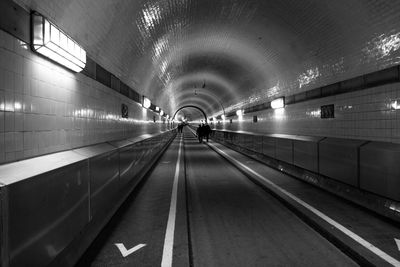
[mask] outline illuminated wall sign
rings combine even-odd
[[[76,72],[82,71],[86,64],[86,54],[85,50],[69,37],[61,31],[54,25],[41,15],[37,13],[32,13],[32,49],[36,52]]]
[[[143,96],[143,104],[142,104],[144,108],[148,108],[146,109],[150,108],[151,104],[151,101],[147,98]]]
[[[272,101],[271,102],[271,108],[275,109],[282,108],[283,108],[285,104],[283,96],[282,98],[278,98]]]

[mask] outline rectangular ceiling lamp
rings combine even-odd
[[[41,15],[35,12],[32,15],[32,50],[52,60],[73,71],[78,72],[82,71],[86,64],[86,51],[68,36],[65,34]]]
[[[148,107],[149,109],[151,105],[151,101],[147,98],[144,96],[143,97],[143,104],[142,104],[144,108],[148,109]]]
[[[282,98],[278,98],[272,101],[271,102],[271,106],[273,109],[284,108],[285,104],[284,97],[280,97]]]

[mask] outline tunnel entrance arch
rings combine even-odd
[[[186,105],[184,106],[183,106],[176,110],[173,116],[172,115],[172,120],[174,119],[177,113],[181,110],[185,108],[194,108],[199,110],[203,115],[206,123],[207,123],[207,118],[206,113],[203,111],[204,110],[196,106],[192,105]]]

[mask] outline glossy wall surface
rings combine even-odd
[[[137,103],[101,84],[81,74],[75,74],[44,59],[32,53],[26,44],[0,30],[0,164],[17,160],[108,141],[117,140],[139,135],[156,133],[166,129],[166,125],[161,123],[160,118],[157,114],[143,108]],[[127,104],[129,111],[129,119],[121,119],[121,104]],[[156,116],[157,123],[153,123],[153,116]]]
[[[213,125],[216,129],[238,131],[247,131],[265,134],[285,134],[329,137],[349,139],[356,139],[400,143],[400,110],[392,109],[392,101],[400,98],[400,83],[396,83],[353,92],[312,100],[287,106],[283,109],[276,110],[270,109],[246,114],[240,119],[236,116],[230,117],[224,123],[221,119],[219,123]],[[321,106],[334,104],[335,117],[328,119],[321,119]],[[257,123],[253,122],[253,116],[257,116]],[[232,124],[228,121],[232,118]]]
[[[399,62],[400,25],[397,16],[400,6],[397,1],[341,1],[299,2],[288,0],[276,2],[251,0],[245,1],[156,1],[148,0],[139,2],[79,1],[56,2],[52,1],[16,0],[25,8],[38,10],[75,39],[87,50],[91,58],[124,82],[162,107],[170,114],[184,104],[200,106],[210,117],[221,115],[224,108],[227,113],[271,100],[276,97],[291,95],[349,79],[342,84],[344,93],[360,81],[357,76],[397,66]],[[129,122],[116,120],[120,107],[126,98],[81,75],[72,75],[35,56],[19,41],[2,32],[0,47],[0,104],[0,163],[94,143],[122,138],[126,132],[150,132],[161,127],[143,122],[152,120],[152,114],[142,114],[140,108],[127,102],[132,113]],[[224,122],[218,129],[244,130],[266,134],[287,134],[321,136],[400,143],[399,110],[392,109],[392,102],[400,98],[399,83],[393,83],[354,92],[311,100],[286,106],[284,111],[265,110],[247,114],[240,121],[236,116],[230,117],[234,123]],[[335,105],[335,117],[331,119],[320,119],[321,105]],[[367,78],[366,83],[373,84],[390,74],[377,72]],[[196,110],[186,109],[182,112],[193,119],[200,116]],[[253,122],[254,115],[258,117],[257,122]]]
[[[400,23],[398,17],[400,6],[399,1],[375,0],[330,0],[308,1],[283,0],[277,1],[243,0],[166,0],[120,1],[98,0],[73,1],[33,0],[15,0],[25,7],[37,10],[51,19],[79,42],[95,60],[142,94],[147,95],[170,114],[185,104],[195,104],[205,110],[210,116],[222,114],[221,102],[227,112],[258,103],[269,101],[274,97],[297,93],[399,64],[400,46]],[[189,109],[184,112],[196,119],[198,113]]]
[[[75,164],[34,177],[19,183],[14,184],[1,189],[8,191],[8,213],[3,213],[2,218],[8,220],[9,229],[8,231],[9,243],[9,266],[44,266],[43,263],[49,262],[65,248],[84,227],[89,221],[88,211],[89,207],[89,172],[87,164],[80,162]]]
[[[297,173],[301,173],[300,178],[316,183],[320,178],[334,180],[340,184],[353,187],[358,190],[363,190],[387,199],[400,201],[399,175],[400,171],[397,162],[400,156],[400,145],[391,143],[323,137],[272,134],[264,135],[249,132],[214,130],[213,139],[236,149],[243,150],[248,154],[252,155],[256,152],[263,156],[267,156],[269,165],[282,170],[280,161],[301,168]],[[261,153],[259,148],[255,148],[255,144],[261,145]],[[337,184],[333,183],[333,188],[341,188]],[[357,195],[353,191],[349,190],[352,194]]]
[[[154,163],[160,153],[175,135],[174,131],[168,131],[163,133],[125,140],[118,143],[105,143],[29,159],[0,166],[1,198],[1,249],[2,255],[1,266],[46,266],[51,263],[55,266],[73,260],[76,254],[63,259],[65,252],[72,243],[74,252],[86,249],[84,245],[90,231],[98,232],[104,224]]]
[[[399,192],[400,184],[400,168],[399,164],[400,160],[400,146],[381,142],[372,142],[365,145],[360,148],[360,175],[361,179],[360,187],[368,191],[374,192],[381,195],[385,195],[393,199],[400,200],[400,190]]]

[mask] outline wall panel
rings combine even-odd
[[[90,145],[107,141],[118,140],[141,135],[145,133],[151,134],[167,129],[167,125],[160,122],[160,116],[148,110],[143,109],[138,103],[106,86],[81,73],[75,74],[36,55],[30,51],[25,43],[0,30],[0,158],[0,164],[64,150]],[[121,119],[121,103],[128,106],[129,119]],[[153,115],[156,115],[157,123],[153,122]],[[108,83],[107,77],[103,77],[104,82]],[[101,72],[96,74],[101,76]]]

